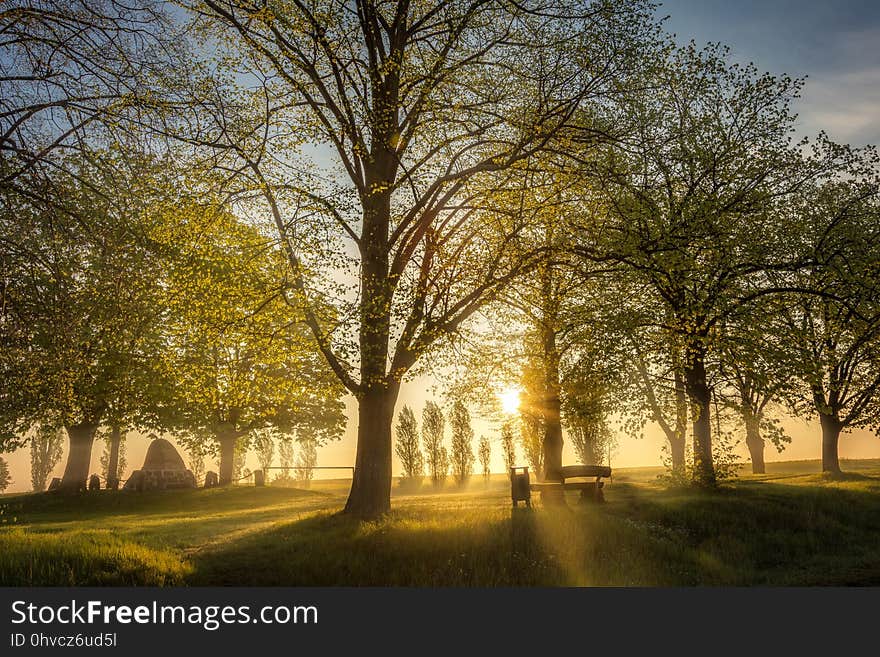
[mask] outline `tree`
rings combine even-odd
[[[0,365],[0,443],[16,447],[31,428],[48,416],[55,418],[68,434],[69,449],[61,486],[62,490],[80,490],[86,486],[95,434],[101,423],[121,424],[138,421],[166,388],[155,366],[161,346],[162,305],[158,286],[164,255],[155,235],[167,229],[149,209],[164,197],[174,168],[136,151],[81,152],[68,158],[51,176],[22,175],[28,189],[0,188],[3,198],[0,222],[4,238],[0,247],[4,271]]]
[[[335,294],[335,299],[356,299],[335,313],[341,321],[330,330],[319,321],[320,313],[305,313],[313,336],[337,377],[358,401],[358,436],[355,475],[345,510],[366,519],[390,509],[393,411],[403,377],[440,339],[451,334],[514,277],[531,267],[535,250],[526,247],[524,219],[493,204],[494,189],[524,182],[517,169],[562,136],[583,144],[599,140],[598,131],[575,124],[574,115],[587,103],[616,88],[628,66],[635,66],[645,37],[656,31],[651,5],[640,2],[563,2],[533,11],[519,3],[473,2],[420,3],[346,2],[334,0],[317,8],[303,2],[268,7],[256,1],[194,0],[187,5],[230,51],[241,53],[238,66],[224,72],[226,79],[259,81],[256,91],[222,90],[206,95],[188,126],[208,126],[206,133],[188,140],[210,148],[226,171],[238,171],[246,194],[261,193],[288,256],[290,293],[305,299],[317,298],[318,274],[328,263],[352,273],[352,294]],[[296,155],[300,145],[293,136],[324,146],[339,168],[332,176],[301,168]],[[258,107],[263,114],[230,129],[230,117]],[[323,245],[306,244],[308,234],[327,236]]]
[[[584,283],[564,262],[564,231],[560,215],[565,211],[559,200],[559,183],[549,182],[549,198],[535,198],[537,218],[533,231],[535,238],[544,248],[538,266],[507,287],[501,297],[502,301],[517,310],[527,328],[524,342],[527,363],[523,374],[527,400],[526,414],[529,418],[530,428],[542,432],[542,476],[548,480],[561,480],[563,442],[561,371],[565,345],[560,343],[568,326],[566,312],[578,287]]]
[[[451,437],[451,464],[456,483],[460,486],[466,484],[472,473],[474,464],[473,443],[474,432],[471,426],[470,412],[460,400],[456,400],[450,413]]]
[[[683,351],[680,338],[669,327],[670,321],[658,322],[657,318],[665,313],[664,304],[640,284],[637,273],[625,270],[615,273],[614,292],[604,306],[607,314],[606,335],[618,346],[611,360],[620,374],[612,377],[609,409],[621,416],[624,428],[635,435],[642,431],[646,422],[653,422],[660,428],[666,439],[672,478],[683,483],[687,478],[686,450],[689,407],[683,371]],[[606,369],[602,372],[607,376],[610,372]]]
[[[777,418],[771,416],[770,411],[776,403],[783,400],[785,391],[790,390],[794,371],[783,363],[789,335],[780,319],[779,305],[792,302],[789,298],[763,297],[750,305],[746,312],[735,314],[725,323],[719,348],[721,380],[727,385],[718,392],[724,402],[740,415],[745,433],[745,443],[749,452],[753,474],[764,474],[766,470],[764,453],[767,440],[780,452],[791,439],[783,430]]]
[[[107,488],[114,490],[118,488],[119,481],[121,480],[127,465],[125,453],[125,443],[123,438],[119,434],[118,428],[114,427],[109,434],[104,436],[105,447],[100,458],[100,464],[102,471],[102,475],[105,480]]]
[[[310,487],[310,483],[314,475],[314,469],[317,465],[317,441],[310,437],[299,441],[300,446],[296,463],[297,467],[297,480],[303,484],[306,488]]]
[[[31,465],[31,477],[33,491],[40,492],[45,490],[48,478],[61,459],[63,452],[63,429],[46,422],[41,422],[32,435],[30,443]]]
[[[755,375],[747,370],[741,370],[734,376],[733,384],[737,397],[734,406],[739,410],[745,430],[745,441],[750,457],[753,474],[764,474],[766,470],[764,455],[765,445],[768,439],[780,452],[784,449],[784,445],[791,442],[791,438],[784,431],[776,418],[770,417],[767,413],[769,405],[776,400],[777,391],[773,389],[773,385],[767,385],[763,374]]]
[[[254,440],[259,464],[261,469],[265,475],[273,463],[275,451],[275,437],[271,430],[261,430],[256,433]]]
[[[411,409],[405,405],[399,413],[396,431],[397,435],[396,452],[403,469],[403,477],[409,484],[419,484],[423,475],[424,467],[424,460],[419,443],[419,432],[415,417]]]
[[[501,435],[502,453],[508,476],[510,477],[512,468],[516,466],[516,448],[514,440],[514,431],[511,421],[506,421],[501,428]]]
[[[235,441],[232,463],[232,470],[229,483],[236,483],[242,479],[246,478],[250,475],[250,471],[246,466],[247,455],[250,447],[250,436],[242,436]]]
[[[798,200],[795,210],[809,228],[802,239],[816,257],[816,265],[798,272],[794,286],[806,293],[788,297],[775,306],[784,336],[780,343],[778,367],[793,374],[796,385],[789,392],[791,405],[799,412],[809,411],[818,415],[822,432],[822,470],[831,473],[840,473],[838,449],[841,432],[853,427],[880,427],[880,288],[877,283],[880,258],[880,232],[877,228],[880,215],[880,183],[877,178],[875,152],[869,150],[856,156],[863,164],[840,176],[805,190]]]
[[[794,115],[789,106],[802,81],[758,73],[754,66],[731,65],[726,49],[714,44],[700,51],[694,45],[672,50],[667,60],[647,69],[653,93],[630,94],[623,98],[620,120],[635,127],[624,148],[611,148],[596,177],[607,202],[607,218],[597,234],[592,218],[584,231],[581,252],[590,259],[619,262],[638,274],[664,308],[657,321],[681,348],[681,370],[691,413],[695,483],[710,486],[715,483],[710,415],[712,396],[709,365],[715,354],[720,323],[735,309],[747,304],[767,281],[767,271],[797,268],[788,258],[782,241],[787,214],[776,212],[779,203],[816,173],[814,167],[803,167],[803,159],[791,138]],[[609,238],[602,248],[588,237],[599,234]]]
[[[607,393],[605,382],[598,377],[586,375],[577,379],[573,376],[567,379],[563,385],[565,396],[563,407],[564,415],[570,439],[581,464],[600,464],[608,462],[606,458],[613,443],[613,437],[607,422],[607,410],[605,397]]]
[[[452,464],[449,452],[445,446],[440,446],[438,470],[436,486],[441,487],[445,484],[447,478]]]
[[[292,436],[288,435],[283,435],[279,443],[279,454],[280,466],[285,469],[276,477],[276,480],[285,481],[290,481],[290,470],[294,465],[294,449]]]
[[[567,357],[562,373],[563,403],[563,419],[580,458],[598,458],[601,463],[615,441],[605,420],[616,415],[625,434],[637,436],[643,433],[646,423],[654,422],[665,435],[673,479],[684,481],[686,477],[685,461],[688,405],[681,362],[681,347],[674,333],[659,319],[665,312],[663,304],[640,279],[640,273],[621,263],[603,263],[599,269],[595,264],[587,261],[573,308],[568,311],[565,346]],[[612,444],[604,443],[600,436],[605,436]],[[594,438],[600,439],[601,444],[591,444]]]
[[[8,464],[4,458],[0,457],[0,492],[4,492],[12,482],[12,478],[9,469]]]
[[[169,290],[186,290],[186,294],[173,294],[169,300],[169,343],[165,368],[173,382],[173,400],[168,404],[161,422],[174,429],[183,443],[208,442],[208,449],[219,453],[221,486],[234,480],[235,449],[247,449],[250,434],[257,429],[274,428],[285,431],[304,427],[318,442],[340,438],[344,423],[342,391],[313,342],[278,289],[278,251],[272,260],[264,236],[228,213],[213,207],[180,208],[179,212],[192,214],[191,248],[179,256],[167,277]]]
[[[441,409],[435,402],[428,400],[425,404],[422,415],[422,441],[427,459],[428,470],[434,486],[439,486],[445,479],[449,464],[444,465],[443,455],[444,451],[443,443],[445,426],[445,420]]]
[[[485,482],[488,482],[490,477],[491,455],[491,445],[488,438],[483,434],[480,438],[478,445],[478,454]]]
[[[543,386],[545,373],[541,363],[541,358],[532,351],[526,350],[527,357],[523,367],[522,381],[523,391],[520,396],[520,426],[519,439],[527,460],[537,479],[542,479],[544,474],[544,449],[545,435],[543,406],[545,395]]]
[[[189,468],[192,472],[197,485],[204,481],[204,477],[206,473],[204,452],[201,445],[196,444],[192,444],[186,447]]]
[[[520,418],[520,431],[519,433],[520,443],[528,463],[537,479],[543,479],[543,432],[540,422],[533,416],[524,414]]]
[[[627,326],[621,319],[622,310],[627,304],[620,304],[621,284],[619,273],[615,268],[610,271],[589,269],[570,276],[575,282],[565,293],[559,343],[561,354],[558,385],[562,423],[581,464],[605,464],[615,440],[607,420],[614,414],[624,417],[633,412],[632,408],[643,403],[640,398],[636,404],[626,393],[628,375],[634,360],[638,361],[638,349],[634,350],[627,344],[622,327]],[[632,300],[632,296],[626,293],[625,298]]]
[[[633,383],[639,391],[649,416],[661,429],[669,444],[671,469],[673,477],[684,479],[686,469],[685,456],[686,450],[688,415],[688,403],[684,377],[682,369],[681,352],[674,337],[661,330],[659,336],[659,343],[641,342],[631,339],[635,350]],[[654,343],[654,352],[649,350]]]
[[[125,456],[125,435],[118,425],[115,424],[111,426],[108,434],[104,436],[105,448],[100,458],[100,463],[105,480],[107,489],[116,490],[118,486],[127,464]]]

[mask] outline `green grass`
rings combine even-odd
[[[653,586],[728,585],[879,585],[880,575],[880,461],[853,461],[843,465],[851,473],[837,481],[822,477],[815,462],[768,463],[768,475],[743,477],[712,492],[667,488],[657,481],[658,469],[620,470],[606,489],[607,505],[580,505],[573,494],[566,508],[543,507],[536,501],[534,510],[511,510],[505,477],[497,477],[487,486],[480,481],[467,490],[395,496],[392,513],[378,522],[360,523],[338,513],[345,499],[346,482],[320,482],[310,491],[274,487],[139,494],[102,492],[71,499],[47,494],[0,497],[0,585],[398,585],[405,586],[630,585]]]

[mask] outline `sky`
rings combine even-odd
[[[665,26],[683,43],[691,39],[700,44],[716,40],[729,45],[736,60],[755,63],[760,70],[808,78],[797,108],[800,115],[796,126],[799,136],[812,136],[824,129],[833,140],[859,145],[880,144],[880,0],[664,0],[658,14],[669,16]],[[612,467],[660,465],[663,439],[657,427],[648,426],[643,437],[620,437],[620,446],[612,456]],[[793,441],[781,455],[768,445],[766,460],[819,459],[820,431],[815,422],[788,418],[784,424]],[[351,466],[355,461],[356,405],[348,399],[349,424],[344,439],[318,450],[319,465]],[[841,439],[841,458],[880,458],[880,438],[866,431],[857,431]],[[7,492],[28,490],[30,461],[27,448],[5,457],[10,464],[14,481]],[[425,379],[417,379],[404,385],[397,408],[406,403],[415,409],[418,418],[432,382]],[[492,440],[494,472],[503,470],[497,424],[475,419],[474,426],[477,438],[484,433]],[[140,466],[147,447],[147,440],[134,435],[128,442],[129,470]],[[95,445],[92,471],[97,471],[102,446]],[[568,444],[564,453],[564,462],[576,462]],[[255,458],[251,454],[247,466],[256,468]],[[60,476],[64,461],[53,474]],[[739,452],[744,458],[747,454],[741,445]],[[399,464],[395,461],[394,472],[399,473]]]
[[[730,46],[735,57],[741,62],[753,62],[763,71],[788,74],[794,77],[808,76],[799,105],[798,130],[801,136],[815,135],[823,128],[833,140],[855,145],[880,144],[880,1],[869,0],[663,0],[659,15],[668,15],[667,29],[677,35],[679,43],[693,39],[699,44],[717,40]]]

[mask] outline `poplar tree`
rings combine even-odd
[[[405,405],[398,415],[398,421],[396,427],[396,454],[400,460],[403,471],[403,477],[409,485],[414,485],[420,483],[424,469],[424,459],[420,448],[419,433],[415,416],[411,408]]]

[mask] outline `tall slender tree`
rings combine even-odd
[[[41,492],[46,489],[47,479],[62,458],[64,437],[62,428],[55,426],[50,422],[41,422],[37,427],[30,440],[31,468],[31,478],[33,491]]]
[[[0,457],[0,492],[5,491],[12,482],[11,474],[7,462],[4,458]]]
[[[306,437],[299,441],[300,448],[298,451],[296,462],[296,478],[304,487],[309,488],[314,477],[314,470],[318,462],[317,449],[318,443],[313,437]]]
[[[274,462],[276,437],[275,432],[270,429],[265,429],[257,432],[253,440],[256,450],[259,464],[261,469],[265,475]]]
[[[100,458],[100,464],[107,488],[113,490],[117,489],[127,466],[125,443],[121,436],[117,427],[113,427],[108,435],[104,435],[104,440],[105,446]]]
[[[478,445],[478,456],[483,476],[485,481],[488,482],[491,474],[491,444],[487,436],[481,435]]]
[[[292,436],[284,435],[279,444],[279,457],[280,465],[283,469],[281,473],[276,477],[276,480],[286,481],[290,480],[291,476],[290,468],[294,467],[295,463],[295,456],[294,441]]]
[[[542,366],[540,353],[527,347],[521,382],[523,387],[523,391],[520,396],[519,419],[519,440],[526,458],[536,478],[542,479],[544,475],[545,438],[546,432],[544,426],[544,403],[545,397],[544,386],[545,372]],[[533,336],[529,336],[525,339],[527,343],[533,340]]]
[[[501,437],[502,453],[508,476],[511,474],[511,470],[516,464],[516,447],[514,439],[514,432],[512,424],[509,420],[503,424],[501,428]]]
[[[443,444],[445,427],[445,420],[441,407],[429,399],[425,404],[422,415],[422,442],[426,457],[429,474],[434,485],[439,486],[445,480],[448,464],[444,463],[444,448]]]
[[[416,486],[420,484],[424,469],[424,458],[420,446],[418,427],[415,416],[411,408],[405,405],[400,411],[396,428],[397,439],[395,449],[397,455],[400,460],[403,471],[403,479],[409,484]]]
[[[460,400],[456,400],[450,413],[451,437],[451,464],[456,483],[460,486],[466,484],[472,474],[474,461],[473,444],[474,433],[471,424],[470,414],[467,408]]]

